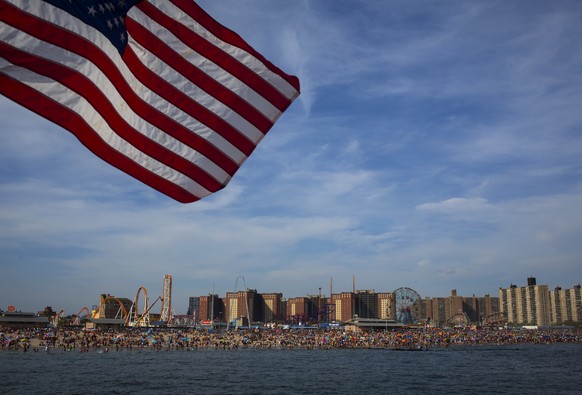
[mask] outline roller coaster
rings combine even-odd
[[[52,317],[51,322],[54,327],[58,326],[60,320],[64,312],[64,311],[62,308],[57,314]]]
[[[485,326],[503,326],[507,324],[507,318],[505,314],[501,312],[496,312],[498,313],[493,313],[488,315],[485,320],[484,323]]]
[[[116,303],[119,307],[115,314],[115,319],[122,319],[125,326],[134,327],[148,327],[152,325],[150,317],[150,312],[157,302],[161,301],[162,306],[160,314],[161,324],[166,325],[171,325],[173,318],[173,311],[171,302],[172,294],[172,278],[170,274],[164,275],[162,296],[157,297],[153,303],[149,305],[149,300],[147,290],[144,286],[140,286],[133,301],[129,310],[119,298],[109,295],[101,300],[98,308],[91,313],[87,307],[83,307],[73,318],[70,322],[71,325],[81,325],[83,319],[93,319],[106,318],[106,310],[109,305]],[[140,309],[140,295],[143,308]],[[62,311],[56,316],[60,317]]]
[[[85,305],[76,315],[74,315],[72,320],[70,323],[71,325],[78,326],[82,324],[82,320],[92,318],[91,312],[89,310]],[[83,312],[85,312],[85,315],[82,315]]]
[[[453,315],[447,319],[446,324],[449,326],[468,326],[471,322],[469,317],[468,316],[465,312],[460,312],[462,313],[457,313]]]
[[[148,301],[147,291],[145,287],[141,286],[138,290],[135,298],[129,313],[125,320],[126,326],[139,327],[147,327],[151,326],[150,315],[149,313],[152,308],[162,297],[158,297],[150,306]],[[139,300],[140,292],[143,292],[143,303],[144,307],[141,313],[139,311]]]

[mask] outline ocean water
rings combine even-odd
[[[0,394],[283,394],[523,394],[582,394],[582,344],[554,344],[548,345],[484,346],[461,346],[417,352],[385,350],[358,350],[344,349],[322,350],[257,350],[253,349],[177,351],[119,351],[99,352],[94,350],[87,353],[76,351],[26,352],[6,351],[0,352]]]

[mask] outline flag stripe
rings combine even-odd
[[[22,53],[16,49],[10,47],[6,44],[0,42],[0,50],[6,60],[15,65],[26,64],[27,69],[41,75],[47,74],[53,76],[52,80],[58,82],[69,89],[87,100],[88,104],[95,109],[99,108],[99,113],[106,124],[115,131],[110,137],[118,136],[148,156],[157,156],[166,165],[197,181],[209,191],[214,192],[221,189],[222,185],[191,162],[149,139],[135,130],[118,114],[106,95],[86,77],[70,69],[41,58]]]
[[[183,23],[198,37],[194,38],[204,50],[201,54],[211,59],[236,76],[246,83],[254,88],[270,101],[277,105],[281,111],[285,110],[292,100],[298,96],[299,88],[299,83],[296,77],[288,76],[267,60],[237,35],[214,20],[201,7],[189,0],[157,0],[140,3],[137,7],[142,9],[150,4],[154,5],[168,15],[173,15],[177,14],[176,8],[185,13],[188,17],[187,23]],[[282,93],[286,99],[282,104],[278,98]],[[224,56],[225,52],[231,56]],[[245,67],[237,67],[242,64]]]
[[[148,170],[137,162],[114,149],[99,136],[91,126],[87,124],[83,116],[72,111],[50,98],[42,94],[34,87],[30,87],[5,75],[0,72],[0,93],[68,130],[72,131],[86,147],[105,161],[118,168],[123,168],[126,173],[143,182],[147,179],[147,184],[160,192],[172,197],[176,200],[185,203],[194,202],[209,194],[199,191],[196,195],[189,191],[194,188],[182,187],[172,180]],[[82,103],[83,97],[78,102]]]
[[[171,73],[172,77],[178,78],[170,81],[165,80],[162,76],[145,65],[134,51],[132,46],[127,48],[122,58],[143,85],[155,90],[157,95],[166,100],[198,120],[209,128],[218,133],[226,140],[246,155],[250,155],[259,141],[263,138],[264,134],[253,125],[248,123],[210,96],[202,95],[198,88],[193,88],[198,95],[195,100],[181,90],[175,87],[185,83],[184,79],[180,78],[177,73]],[[163,74],[169,69],[164,69],[159,72]],[[150,67],[152,62],[148,62]],[[150,58],[152,56],[144,55]]]
[[[120,37],[104,36],[97,28],[107,34],[104,20],[95,25],[91,17],[102,17],[99,11],[85,10],[88,4],[97,9],[100,3],[89,0],[82,5],[54,0],[58,8],[42,1],[0,0],[0,20],[6,21],[0,27],[0,54],[6,61],[0,63],[0,75],[10,88],[2,87],[3,94],[69,130],[98,156],[163,193],[181,202],[195,201],[224,187],[279,117],[299,93],[298,81],[265,62],[258,71],[260,55],[250,54],[241,58],[241,48],[226,48],[226,42],[220,42],[223,60],[207,58],[187,42],[197,35],[193,31],[202,29],[191,17],[199,7],[193,2],[177,1],[181,8],[187,7],[188,16],[166,1],[146,0],[130,9],[126,21],[128,44],[124,47],[109,41],[125,38],[123,24]],[[95,28],[71,16],[66,10],[71,4],[88,15],[77,14]],[[115,4],[102,11],[116,23],[124,19],[117,17]],[[253,70],[254,79],[240,78],[240,69]],[[208,32],[204,32],[206,39],[196,38],[208,48]],[[46,104],[59,113],[46,112]],[[23,100],[20,91],[25,92],[28,100]],[[179,27],[188,22],[189,28]],[[226,53],[237,53],[237,58]],[[86,121],[81,127],[79,120]],[[203,18],[210,18],[202,12]]]
[[[198,52],[201,45],[205,41],[180,24],[176,24],[174,19],[164,14],[150,4],[147,15],[137,10],[133,11],[127,24],[129,33],[143,45],[181,73],[184,77],[194,81],[207,92],[214,92],[215,96],[219,95],[233,101],[238,113],[253,123],[262,131],[268,130],[281,111],[237,78]],[[196,59],[196,64],[189,63],[188,57]],[[137,31],[139,24],[147,25],[147,30],[144,25]],[[167,42],[172,42],[172,48],[165,44]],[[284,98],[281,103],[287,104],[288,100]],[[155,52],[153,48],[159,48]],[[160,55],[166,52],[165,56]]]
[[[216,102],[216,106],[222,106],[225,101],[230,103],[228,110],[234,110],[239,121],[232,125],[241,129],[246,128],[255,129],[263,135],[272,125],[271,121],[261,114],[247,102],[230,90],[226,88],[180,56],[152,33],[128,19],[127,24],[132,39],[143,47],[147,46],[148,50],[154,56],[147,56],[148,62],[145,66],[149,69],[156,69],[162,71],[166,75],[172,75],[179,73],[184,76],[183,83],[187,85],[184,90],[199,90],[198,97],[207,97]],[[194,86],[187,82],[197,81]],[[251,137],[252,142],[258,139]],[[156,74],[163,78],[163,74]],[[145,57],[141,57],[142,63]]]

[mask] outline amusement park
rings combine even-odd
[[[108,294],[101,294],[99,304],[94,306],[90,309],[85,305],[75,314],[64,316],[64,309],[53,311],[51,307],[46,307],[44,311],[38,314],[17,312],[14,306],[9,306],[0,318],[0,325],[7,326],[42,326],[46,325],[50,327],[83,327],[87,329],[99,328],[104,329],[117,329],[121,327],[145,327],[168,326],[172,325],[174,317],[172,305],[172,277],[169,273],[163,277],[162,294],[150,302],[147,289],[143,286],[139,287],[133,300]],[[180,322],[182,316],[176,316],[176,324],[192,324]]]
[[[107,294],[101,294],[98,308],[90,312],[86,307],[82,308],[74,317],[73,325],[81,325],[81,321],[87,321],[88,326],[115,327],[125,326],[128,327],[138,327],[167,326],[172,324],[173,315],[172,300],[172,275],[166,274],[163,279],[162,295],[156,297],[152,303],[150,301],[147,290],[143,285],[139,287],[133,300],[125,298],[120,298]],[[154,307],[159,306],[159,313],[154,313]]]

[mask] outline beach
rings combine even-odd
[[[23,351],[21,352],[58,349],[69,351],[87,352],[93,350],[108,351],[126,351],[150,349],[154,351],[212,349],[230,350],[242,348],[271,349],[369,349],[373,348],[382,349],[427,350],[462,345],[552,344],[557,343],[582,343],[582,331],[574,329],[536,329],[532,330],[501,328],[456,328],[452,329],[436,328],[407,328],[389,331],[375,331],[363,333],[352,332],[339,329],[328,330],[307,328],[303,329],[247,329],[224,331],[214,331],[178,328],[125,328],[117,331],[109,330],[62,329],[3,329],[0,336],[0,350]]]

